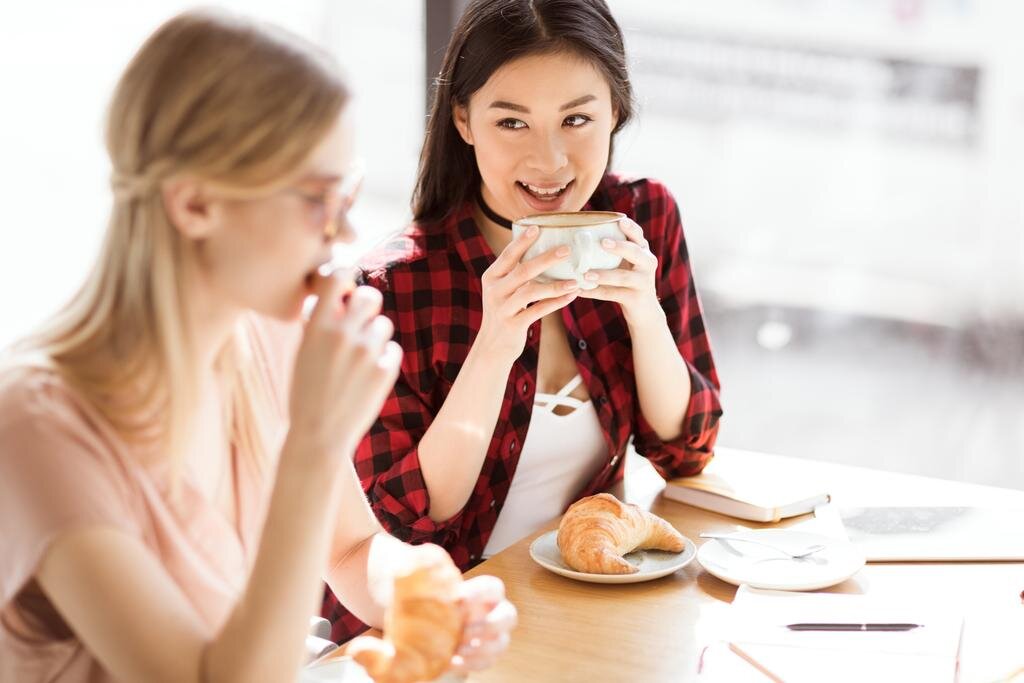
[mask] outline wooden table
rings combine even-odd
[[[492,574],[502,578],[521,618],[509,650],[493,669],[470,676],[473,682],[550,681],[635,681],[645,683],[694,680],[699,652],[720,633],[736,589],[705,572],[696,560],[672,576],[644,583],[617,585],[583,583],[556,575],[535,564],[528,554],[529,543],[543,531],[519,542],[466,574]],[[941,601],[969,615],[961,655],[961,682],[992,681],[1024,664],[1024,609],[1020,597],[1024,584],[1024,563],[964,563],[871,564],[832,591]],[[834,502],[845,505],[974,505],[1024,508],[1023,492],[762,454],[778,460],[780,468],[799,467],[828,481]],[[630,462],[624,498],[654,511],[700,545],[700,531],[730,531],[748,524],[663,498],[661,478],[643,460]]]

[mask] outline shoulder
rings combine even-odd
[[[415,222],[372,249],[359,260],[358,265],[361,281],[382,290],[388,290],[393,277],[411,273],[429,271],[438,265],[439,256],[445,256],[449,250],[449,239],[446,227],[443,223],[426,223]]]
[[[622,212],[642,225],[646,225],[651,222],[662,222],[668,220],[678,220],[678,205],[673,195],[666,185],[655,179],[644,177],[636,177],[609,173],[605,175],[594,194],[592,202],[594,208],[600,208]]]
[[[17,473],[27,466],[39,469],[66,468],[69,472],[76,471],[80,463],[89,462],[109,474],[116,458],[111,433],[108,426],[91,406],[80,396],[54,367],[32,363],[6,367],[0,373],[0,469],[9,477],[23,477]]]
[[[72,392],[55,368],[43,357],[22,357],[8,360],[0,370],[0,430],[5,430],[14,426],[43,421],[56,422],[66,417],[73,405]]]
[[[592,208],[622,212],[640,225],[656,254],[666,249],[675,250],[679,242],[683,240],[680,213],[676,200],[668,188],[661,182],[652,178],[623,176],[615,174],[606,174],[595,193],[591,202]]]
[[[127,446],[116,438],[76,390],[55,370],[28,364],[0,369],[0,536],[5,540],[5,552],[0,564],[0,600],[7,601],[25,585],[54,539],[69,529],[96,526],[115,528],[137,537],[142,533],[142,501],[135,477],[136,465],[129,459]]]

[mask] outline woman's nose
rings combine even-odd
[[[558,135],[547,135],[538,137],[533,143],[527,163],[530,168],[546,175],[552,175],[568,164],[568,158],[564,146]]]

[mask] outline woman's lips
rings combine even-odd
[[[571,180],[560,192],[549,197],[544,197],[535,193],[530,190],[519,181],[515,183],[517,189],[524,200],[531,208],[539,212],[551,212],[560,210],[565,203],[573,187],[575,181]]]

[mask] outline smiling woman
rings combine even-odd
[[[399,380],[356,456],[357,470],[375,512],[392,534],[415,543],[431,542],[446,546],[460,567],[468,568],[557,517],[572,502],[621,481],[625,452],[630,441],[666,477],[697,473],[712,456],[720,415],[717,378],[675,202],[665,186],[650,179],[627,179],[609,172],[615,135],[631,117],[632,97],[621,31],[601,0],[479,0],[470,3],[452,34],[437,85],[413,201],[414,221],[395,242],[367,256],[362,264],[366,281],[383,293],[383,311],[392,321],[406,354]],[[617,236],[598,243],[620,267],[586,272],[582,281],[536,281],[536,276],[571,257],[568,245],[523,259],[538,237],[536,226],[512,240],[511,221],[542,212],[576,212],[582,209],[624,213]],[[325,609],[340,637],[360,627],[328,594]]]
[[[568,3],[562,7],[550,2],[531,9],[523,3],[472,3],[453,32],[435,94],[420,165],[420,174],[413,202],[413,216],[418,221],[442,220],[479,190],[483,168],[478,166],[473,144],[467,137],[467,110],[472,96],[477,100],[473,112],[506,131],[524,131],[530,124],[515,114],[535,114],[550,119],[552,106],[558,113],[556,125],[573,130],[595,122],[601,131],[587,131],[606,155],[601,171],[611,162],[615,134],[630,121],[634,107],[621,32],[604,3]],[[537,57],[557,55],[579,67],[578,82],[569,81],[558,63],[537,63]],[[539,177],[534,191],[557,190],[562,185]],[[489,88],[486,95],[480,92],[487,86],[495,86],[498,71],[506,91]],[[548,109],[532,112],[528,102],[540,101]],[[542,97],[533,97],[533,84],[545,86]],[[491,192],[509,183],[502,181],[484,191]],[[505,195],[515,195],[513,188],[505,187]],[[588,105],[589,111],[572,111]],[[511,179],[529,181],[534,178]]]

